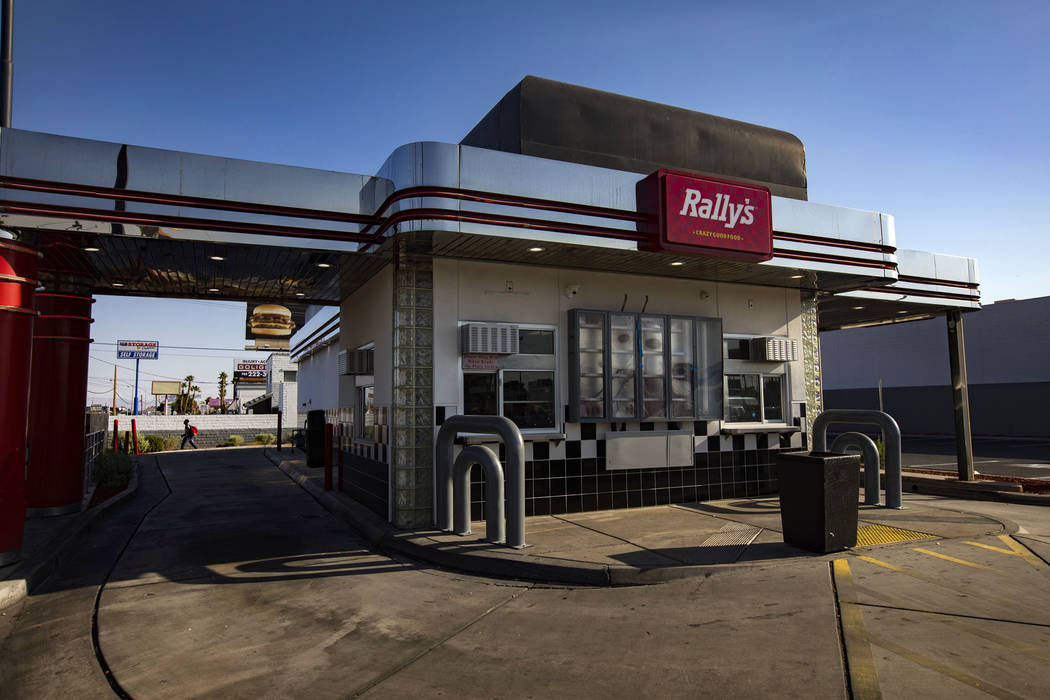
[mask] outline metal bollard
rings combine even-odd
[[[324,431],[324,490],[329,492],[332,488],[332,424],[325,422]]]
[[[276,449],[279,453],[282,449],[282,412],[278,409],[277,416],[277,428]]]

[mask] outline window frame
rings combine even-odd
[[[465,375],[472,374],[496,375],[496,385],[498,416],[506,417],[504,398],[504,372],[548,372],[553,374],[552,391],[552,405],[553,425],[549,427],[536,427],[526,428],[518,426],[522,435],[560,433],[563,429],[563,420],[560,410],[560,358],[559,329],[556,325],[542,324],[512,323],[521,331],[538,330],[551,332],[553,337],[553,350],[552,354],[542,353],[519,353],[499,356],[499,362],[504,362],[506,358],[552,358],[551,367],[541,367],[501,366],[495,369],[462,369],[462,352],[458,354],[459,374],[458,390],[459,394],[457,411],[462,415],[466,415]],[[489,321],[465,320],[457,322],[458,327],[472,323],[493,323]],[[529,364],[527,360],[523,364]]]
[[[354,442],[370,444],[376,444],[375,433],[375,419],[378,412],[375,406],[375,380],[374,375],[354,375],[354,390],[352,422],[352,435]],[[372,436],[367,436],[365,430],[365,394],[370,388],[372,392],[373,420],[372,425]],[[362,350],[374,349],[376,343],[368,342],[353,349]]]
[[[726,425],[758,424],[767,425],[788,425],[791,402],[790,373],[790,363],[785,361],[772,361],[745,359],[729,359],[725,357],[728,351],[728,341],[745,340],[770,336],[762,335],[724,334],[722,343],[723,351],[723,420]],[[730,420],[729,405],[729,376],[752,376],[758,379],[758,398],[759,420]],[[766,418],[766,378],[777,377],[780,382],[781,419]]]

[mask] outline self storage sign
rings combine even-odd
[[[638,245],[645,250],[721,257],[752,262],[768,261],[772,256],[771,196],[767,187],[704,177],[666,170],[659,170],[640,182],[638,188],[639,205],[648,218],[645,227],[649,239]]]
[[[158,359],[159,349],[159,341],[137,340],[117,340],[117,359]]]

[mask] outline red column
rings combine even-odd
[[[19,560],[25,517],[26,432],[30,375],[30,364],[33,324],[36,314],[33,300],[39,254],[27,246],[0,238],[0,381],[2,385],[0,392],[0,566]]]
[[[86,397],[88,370],[92,298],[88,295],[47,291],[36,293],[36,307],[39,314],[34,327],[28,434],[27,507],[30,518],[79,511],[84,492],[83,475]]]

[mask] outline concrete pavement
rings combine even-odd
[[[88,534],[80,558],[63,566],[46,584],[0,618],[0,697],[103,697],[110,693],[101,664],[130,697],[402,697],[406,696],[537,697],[570,694],[581,697],[694,696],[858,697],[975,696],[986,689],[1000,697],[1045,697],[1050,688],[1045,649],[1050,647],[1050,586],[1044,561],[1019,542],[1050,538],[1050,509],[1032,508],[1011,519],[1018,506],[905,496],[908,512],[866,512],[865,519],[905,517],[919,531],[943,528],[937,536],[816,557],[777,543],[776,510],[767,499],[707,504],[694,508],[635,510],[638,526],[600,513],[546,521],[548,534],[536,522],[527,535],[545,557],[629,564],[631,551],[645,557],[638,571],[677,569],[691,574],[657,586],[563,586],[456,573],[394,552],[382,554],[253,449],[165,455],[145,459],[138,493]],[[749,546],[725,545],[737,553],[734,563],[699,564],[690,558],[711,533],[734,536],[743,526],[761,531]],[[91,645],[93,602],[98,594],[97,655]]]

